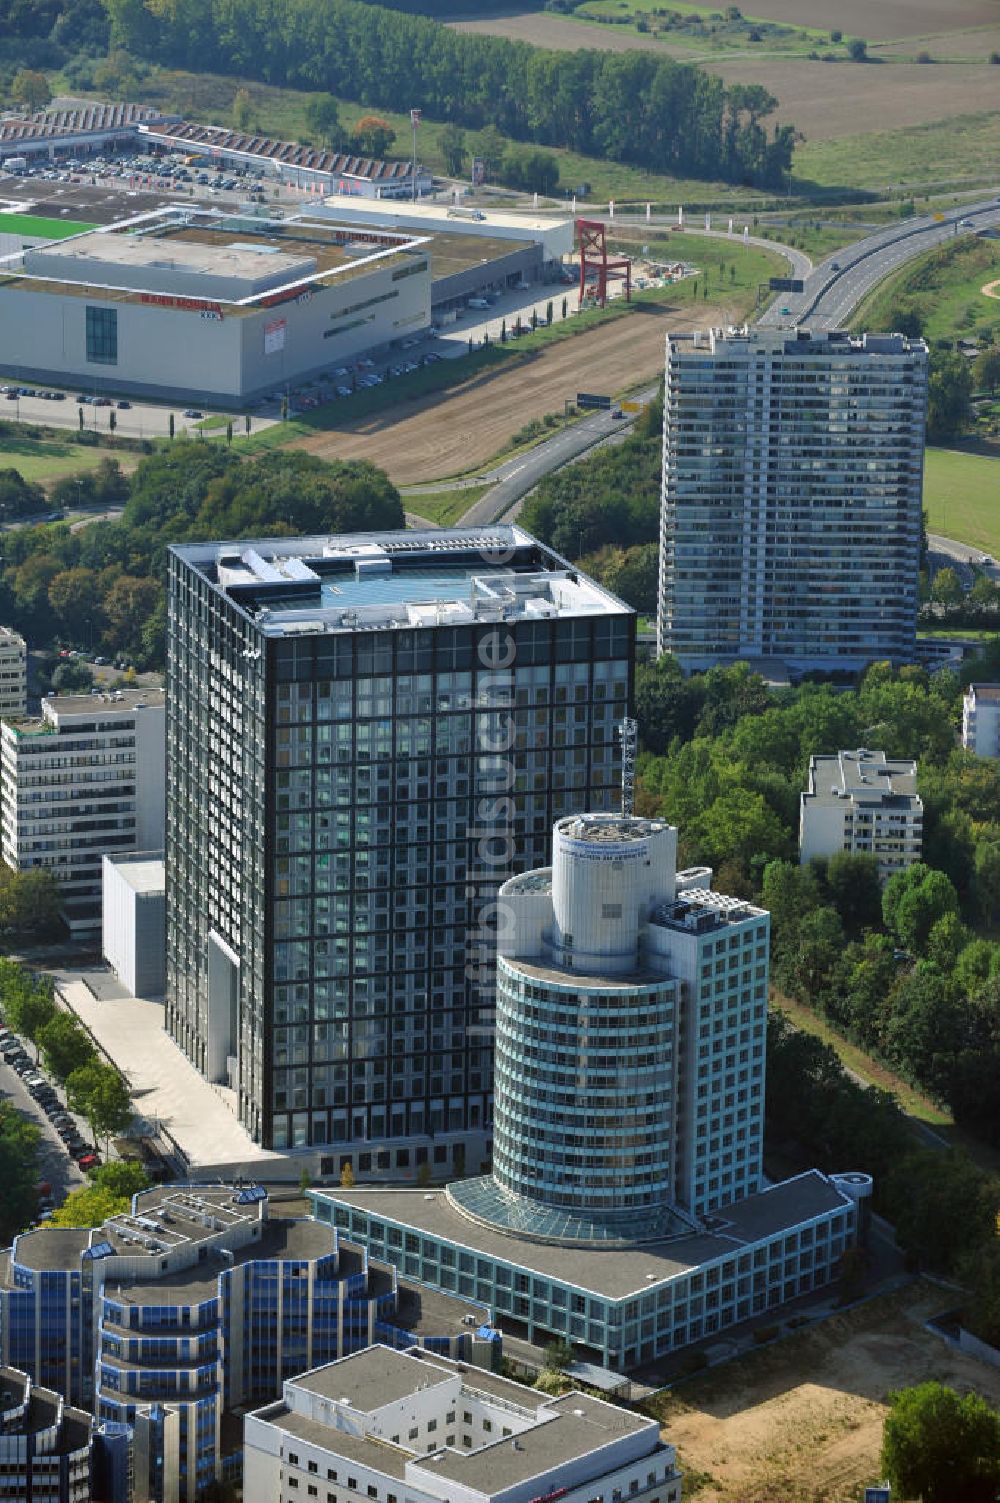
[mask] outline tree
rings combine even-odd
[[[102,606],[96,578],[92,570],[80,566],[57,573],[52,579],[48,588],[49,603],[64,630],[72,641],[87,641],[102,619]]]
[[[468,155],[465,134],[461,128],[453,123],[448,123],[440,131],[438,137],[438,145],[443,157],[446,171],[450,177],[460,177],[463,173]]]
[[[546,1369],[559,1372],[575,1359],[572,1345],[567,1340],[557,1340],[549,1343],[545,1346],[543,1354]]]
[[[432,1178],[432,1171],[430,1163],[425,1160],[418,1166],[417,1175],[417,1182],[419,1187],[426,1188],[430,1185]]]
[[[911,1152],[898,1159],[890,1171],[884,1189],[885,1211],[894,1226],[899,1245],[923,1266],[944,1274],[955,1272],[970,1253],[994,1234],[996,1214],[996,1185],[962,1153],[952,1150],[946,1153],[926,1150]]]
[[[116,1069],[95,1060],[74,1071],[66,1081],[67,1099],[72,1109],[88,1120],[96,1144],[99,1138],[107,1139],[112,1135],[123,1131],[132,1116],[131,1098],[126,1084]]]
[[[364,155],[374,158],[382,158],[386,157],[396,139],[395,132],[385,119],[375,114],[368,114],[361,117],[353,128],[352,134],[357,150]]]
[[[853,38],[848,41],[847,48],[848,54],[851,60],[855,62],[862,62],[867,61],[867,44],[865,40],[860,38]]]
[[[903,947],[922,953],[933,925],[948,913],[958,913],[958,898],[953,884],[943,872],[934,870],[921,861],[892,876],[887,883],[883,895],[883,916],[886,926],[896,937]]]
[[[14,1031],[36,1043],[36,1060],[38,1035],[55,1014],[55,1005],[51,991],[44,985],[36,983],[24,973],[21,984],[9,991],[4,987],[3,1002],[5,1014]]]
[[[15,468],[0,469],[0,521],[14,520],[26,516],[36,515],[45,508],[45,493],[41,486],[25,480]]]
[[[881,917],[881,891],[876,860],[870,856],[839,852],[831,856],[826,866],[825,883],[829,895],[847,930],[854,934],[860,934],[864,929],[876,927]]]
[[[141,632],[144,622],[160,599],[162,587],[156,580],[122,574],[117,578],[104,598],[104,613],[108,624],[103,638],[111,649],[137,654],[141,649]]]
[[[67,1013],[59,1011],[38,1031],[37,1042],[49,1072],[62,1082],[76,1070],[88,1064],[95,1059],[95,1051],[88,1037],[74,1017]]]
[[[232,121],[234,129],[239,132],[246,132],[250,127],[253,117],[253,107],[249,92],[245,87],[241,87],[236,92],[233,99],[232,112]]]
[[[343,141],[345,132],[340,119],[338,102],[329,93],[320,93],[310,97],[305,110],[305,116],[308,127],[320,144],[331,150],[337,149]]]
[[[1000,1479],[1000,1416],[975,1392],[963,1396],[938,1382],[929,1382],[889,1395],[890,1409],[885,1421],[881,1461],[883,1474],[900,1495],[927,1503],[984,1503],[995,1498]]]
[[[33,112],[44,109],[51,101],[51,91],[43,73],[27,68],[21,68],[16,72],[11,85],[11,96],[15,104]]]
[[[963,598],[963,590],[956,571],[951,566],[945,566],[935,572],[932,584],[931,594],[934,601],[945,606],[952,606],[960,603]]]
[[[932,444],[945,443],[959,436],[969,423],[972,382],[968,364],[963,357],[953,353],[934,350],[931,355],[928,388],[927,441]]]
[[[41,1135],[38,1127],[6,1101],[0,1101],[0,1238],[7,1247],[15,1235],[25,1227],[33,1215],[37,1201],[35,1188],[38,1176],[38,1148]]]
[[[2,866],[0,870],[0,930],[9,939],[50,938],[59,933],[61,926],[61,902],[57,881],[49,870],[37,866],[19,873]]]
[[[1000,388],[1000,346],[983,350],[976,359],[973,366],[973,378],[975,385],[978,389],[994,393]]]
[[[481,131],[475,139],[475,155],[481,159],[483,163],[485,177],[490,180],[495,180],[502,175],[505,154],[507,147],[506,139],[496,126],[491,124]]]

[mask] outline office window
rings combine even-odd
[[[86,360],[91,363],[114,365],[118,362],[117,320],[118,316],[117,309],[103,307],[87,306],[85,311],[86,323]]]

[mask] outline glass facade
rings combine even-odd
[[[181,549],[172,554],[168,630],[168,1029],[200,1070],[217,1079],[226,1068],[237,1091],[240,1117],[257,1141],[277,1149],[463,1136],[482,1152],[489,1134],[493,1061],[492,927],[476,939],[481,915],[505,877],[541,861],[554,819],[579,806],[609,808],[618,797],[616,728],[631,700],[634,625],[632,615],[607,596],[605,609],[569,619],[511,620],[501,668],[495,659],[497,626],[463,625],[270,636]],[[234,961],[234,1011],[228,1045],[214,1054],[209,942],[216,934]],[[452,596],[468,586],[468,567],[456,567],[453,581],[438,563]],[[532,543],[535,571],[561,563]]]
[[[118,309],[111,307],[102,307],[87,305],[85,311],[86,359],[88,363],[108,365],[116,365],[118,360]]]

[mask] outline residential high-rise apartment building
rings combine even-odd
[[[0,718],[25,716],[27,708],[27,648],[24,638],[10,627],[0,626]]]
[[[38,866],[48,868],[60,883],[65,921],[76,939],[100,934],[103,854],[162,847],[164,820],[164,695],[161,689],[149,688],[43,698],[41,717],[0,721],[0,848],[5,863],[19,871]]]
[[[1000,756],[1000,684],[974,683],[969,685],[963,698],[963,711],[961,741],[965,749],[979,756],[995,758]]]
[[[927,345],[904,336],[755,329],[667,337],[657,650],[676,655],[685,667],[700,668],[724,660],[774,658],[798,667],[854,668],[876,659],[911,660],[915,646],[927,381]]]
[[[635,619],[628,608],[515,526],[180,546],[171,549],[168,634],[167,1027],[199,1071],[234,1088],[240,1120],[265,1147],[322,1149],[335,1170],[346,1160],[361,1174],[415,1175],[421,1164],[477,1167],[489,1145],[493,1061],[491,1011],[497,889],[508,876],[543,861],[553,820],[574,807],[608,808],[617,800],[618,726],[631,700]]]
[[[906,759],[887,759],[884,752],[862,748],[810,758],[807,790],[800,795],[800,863],[841,853],[870,856],[876,861],[880,880],[885,883],[892,875],[921,860],[924,806],[917,789],[917,762]]]

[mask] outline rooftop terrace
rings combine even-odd
[[[172,551],[248,614],[263,633],[274,636],[463,624],[481,621],[543,620],[558,617],[629,612],[628,608],[517,527],[503,524],[488,528],[394,532],[236,543],[177,545]]]

